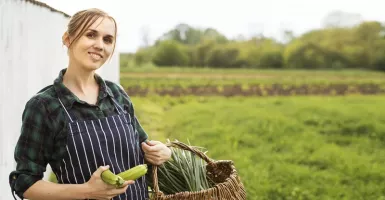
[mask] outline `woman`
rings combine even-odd
[[[95,8],[78,12],[71,18],[67,30],[62,37],[63,43],[68,48],[69,64],[67,68],[62,70],[52,85],[46,87],[28,101],[23,112],[21,134],[15,149],[16,170],[10,173],[10,183],[13,196],[15,192],[20,198],[45,200],[76,199],[119,199],[140,200],[148,198],[147,186],[144,176],[134,181],[126,181],[123,188],[116,188],[105,183],[101,180],[100,175],[104,170],[109,169],[116,174],[143,163],[159,165],[168,160],[171,155],[171,150],[161,142],[155,141],[147,141],[148,137],[135,116],[133,106],[129,97],[120,86],[109,81],[105,81],[95,73],[113,53],[115,48],[117,27],[114,18],[102,11]],[[60,184],[48,182],[41,180],[48,163],[51,167]]]

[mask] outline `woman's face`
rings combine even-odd
[[[109,57],[113,51],[115,40],[114,36],[115,34],[115,26],[114,22],[110,19],[101,17],[84,32],[79,38],[71,47],[69,56],[72,63],[73,64],[87,71],[95,70],[101,67]]]

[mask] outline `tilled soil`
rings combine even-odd
[[[196,95],[197,96],[291,96],[320,95],[331,96],[329,95],[337,96],[353,94],[370,95],[385,94],[385,85],[371,84],[365,83],[367,84],[356,84],[352,85],[344,84],[336,84],[322,85],[310,84],[294,85],[280,84],[262,85],[258,84],[245,86],[239,84],[223,86],[208,85],[204,86],[194,86],[184,87],[176,86],[172,87],[151,89],[139,86],[131,86],[126,88],[127,93],[131,96],[144,96],[152,94],[174,96]]]

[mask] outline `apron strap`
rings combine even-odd
[[[12,188],[11,192],[12,190],[12,195],[14,199],[14,200],[18,200],[17,199],[15,195],[15,192]],[[24,198],[21,199],[24,200]]]
[[[72,118],[71,117],[67,110],[60,99],[59,97],[58,99],[63,108],[67,114],[71,122],[73,122]]]

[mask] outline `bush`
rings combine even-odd
[[[159,43],[159,44],[156,48],[152,61],[155,65],[160,66],[184,66],[188,65],[189,61],[189,58],[186,52],[183,48],[182,45],[175,41],[167,40],[168,41],[163,41]]]
[[[207,58],[209,54],[210,51],[214,48],[215,44],[215,42],[213,41],[206,41],[196,46],[196,64],[203,67],[207,66]]]
[[[290,68],[304,68],[309,69],[330,68],[340,68],[345,67],[349,65],[349,61],[340,53],[329,50],[318,45],[310,42],[306,42],[296,41],[291,44],[285,49],[284,58],[285,63],[285,67]]]
[[[151,48],[144,48],[140,49],[136,52],[134,57],[135,63],[138,66],[140,66],[147,63],[150,63],[152,59],[153,49]]]
[[[237,58],[239,54],[239,50],[237,48],[233,47],[227,47],[222,45],[218,45],[209,52],[208,56],[206,61],[207,65],[218,68],[221,67],[227,67],[227,68],[235,66],[237,62]]]
[[[278,51],[269,51],[263,53],[260,58],[260,65],[261,67],[272,68],[282,68],[283,66],[283,57],[282,52]]]

